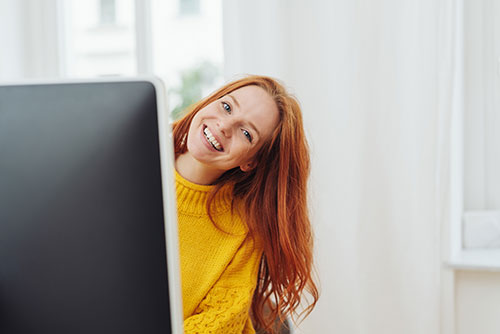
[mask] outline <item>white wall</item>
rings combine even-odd
[[[481,271],[459,271],[456,276],[456,298],[457,302],[456,306],[457,334],[496,334],[500,333],[500,273]]]

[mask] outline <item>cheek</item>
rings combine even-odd
[[[196,127],[199,122],[200,118],[200,113],[197,113],[193,118],[189,128],[190,130],[194,127]]]
[[[200,113],[199,113],[194,116],[192,121],[188,130],[188,137],[191,136],[192,136],[196,133],[198,128],[201,126],[201,122]]]
[[[193,145],[198,139],[198,130],[200,126],[199,121],[198,121],[195,116],[192,121],[187,134],[187,148],[188,150],[192,150],[194,148]]]
[[[239,143],[239,144],[236,150],[235,158],[238,162],[243,162],[250,159],[253,155],[254,153],[249,146],[245,144],[247,143]]]

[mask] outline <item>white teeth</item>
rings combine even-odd
[[[209,142],[217,149],[219,150],[221,147],[220,143],[218,142],[208,128],[205,128],[204,131],[204,133]]]

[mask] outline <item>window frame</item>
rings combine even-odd
[[[153,71],[153,59],[151,13],[151,0],[134,0],[135,14],[134,35],[135,45],[136,75],[152,75]],[[67,17],[68,19],[68,9],[65,0],[50,0],[44,2],[43,6],[46,12],[52,11],[57,13],[57,19],[53,29],[57,37],[56,41],[52,44],[54,48],[59,56],[57,60],[58,70],[53,76],[66,77],[67,73],[69,58],[67,52],[68,51],[66,43],[68,39],[66,26],[68,26]],[[46,48],[48,51],[52,48]]]
[[[451,119],[450,162],[450,180],[449,193],[450,207],[449,260],[447,264],[454,269],[500,271],[500,248],[466,248],[464,244],[465,240],[465,218],[468,214],[475,213],[487,214],[489,210],[482,210],[485,206],[484,198],[486,178],[484,171],[486,142],[485,137],[470,139],[466,142],[465,133],[466,129],[470,131],[469,127],[475,127],[479,133],[484,133],[485,124],[484,117],[486,111],[491,110],[500,99],[499,92],[495,97],[495,75],[500,75],[500,59],[496,63],[493,58],[485,61],[485,57],[491,57],[492,51],[500,49],[500,42],[492,46],[496,30],[500,35],[500,24],[495,24],[492,13],[496,12],[491,6],[499,6],[495,9],[500,14],[500,5],[491,0],[477,1],[473,4],[482,8],[474,8],[483,15],[479,29],[482,37],[473,42],[479,44],[481,50],[473,49],[479,56],[472,55],[472,47],[465,43],[465,39],[471,34],[478,33],[473,31],[466,31],[471,28],[465,24],[465,20],[471,20],[471,11],[465,10],[467,0],[458,1],[457,37],[455,54],[458,66],[455,70],[455,84]],[[478,171],[472,181],[469,174],[465,175],[465,145],[471,145],[476,149],[474,162],[479,164]],[[479,58],[481,69],[477,75],[469,76],[465,72],[465,57],[472,57]],[[465,208],[465,196],[473,199],[481,209],[472,211]],[[480,111],[474,114],[473,122],[465,122],[466,117],[471,118],[466,108],[473,108]],[[472,191],[470,187],[465,189],[465,182],[476,182]],[[480,87],[473,92],[465,87]],[[479,102],[468,103],[471,99]],[[497,64],[490,67],[485,67],[489,64]]]

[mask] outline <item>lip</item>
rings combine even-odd
[[[202,127],[201,132],[202,141],[204,142],[205,146],[211,150],[212,151],[217,152],[219,153],[224,152],[224,146],[221,144],[222,148],[222,150],[220,151],[216,150],[208,140],[205,135],[204,132],[205,128],[208,128],[208,126],[204,124]],[[221,143],[220,138],[209,128],[210,131],[214,137],[217,141],[217,142]]]

